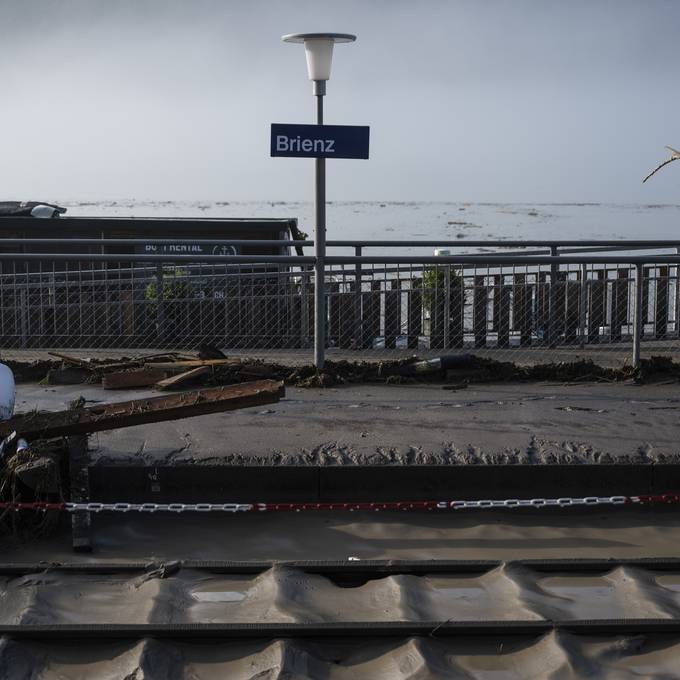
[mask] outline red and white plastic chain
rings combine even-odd
[[[483,510],[498,509],[593,506],[610,505],[623,505],[680,504],[680,494],[666,493],[667,494],[627,496],[604,496],[487,500],[417,501],[370,502],[276,503],[145,503],[59,502],[0,502],[0,510],[19,511],[23,510],[79,512],[141,512],[145,513],[164,512],[231,512],[322,511],[333,510],[356,511],[460,510],[475,509]]]

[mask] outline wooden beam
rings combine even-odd
[[[91,369],[94,365],[92,363],[86,360],[74,357],[56,352],[48,352],[49,355],[58,358],[64,362],[73,365],[87,368]]]
[[[242,359],[230,358],[225,359],[215,359],[201,360],[201,359],[170,362],[145,362],[145,368],[156,368],[168,371],[183,372],[195,368],[205,366],[215,366],[238,365],[242,363]]]
[[[191,381],[203,375],[209,374],[211,371],[211,366],[200,366],[178,374],[161,380],[156,383],[155,387],[160,390],[169,390],[174,389],[180,385]]]
[[[104,389],[122,389],[151,386],[167,377],[168,371],[155,368],[145,368],[143,369],[113,372],[106,374],[102,377],[102,385]]]
[[[34,412],[18,415],[7,421],[0,422],[0,436],[4,437],[14,431],[26,438],[47,438],[89,433],[195,416],[263,405],[277,402],[285,393],[283,382],[263,380],[233,385],[202,389],[143,399],[133,400],[53,412]]]

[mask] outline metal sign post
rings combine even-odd
[[[317,369],[322,369],[325,362],[326,323],[325,286],[326,221],[326,195],[325,158],[320,156],[315,158],[315,231],[314,235],[315,247],[315,276],[314,299],[315,314],[314,321],[314,363]],[[323,126],[323,99],[326,89],[326,82],[315,80],[314,85],[314,94],[317,104],[317,126]]]
[[[309,126],[272,126],[272,156],[279,155],[315,158],[315,213],[314,236],[315,249],[314,324],[314,364],[319,369],[323,368],[325,359],[326,331],[325,276],[326,232],[325,157],[332,157],[338,138],[325,136],[332,126],[323,126],[323,98],[326,93],[326,82],[330,77],[333,47],[336,42],[353,42],[357,37],[350,34],[328,33],[285,34],[282,39],[287,42],[304,44],[306,54],[309,80],[313,81],[313,93],[317,101],[317,125],[315,131],[309,131],[308,137],[304,137],[305,130],[300,130],[291,135],[284,128],[305,128]],[[368,157],[368,135],[366,127],[366,156],[344,156],[347,157]]]

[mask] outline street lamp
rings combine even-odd
[[[317,368],[323,368],[325,351],[326,321],[324,279],[325,271],[326,231],[325,198],[325,158],[317,157],[315,161],[315,219],[314,232],[315,254],[315,270],[314,305],[315,309],[314,362]],[[317,99],[317,125],[323,125],[323,98],[326,93],[326,82],[330,77],[334,43],[353,42],[357,37],[351,34],[331,33],[300,33],[284,35],[281,39],[285,42],[304,44],[306,55],[309,80],[313,81],[313,94]]]

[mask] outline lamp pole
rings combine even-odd
[[[323,368],[325,360],[326,329],[325,266],[326,244],[326,192],[325,157],[315,157],[315,211],[314,234],[315,256],[314,317],[314,363],[317,369]],[[333,47],[335,43],[356,41],[356,36],[350,34],[330,33],[287,34],[281,38],[285,42],[300,43],[304,44],[307,59],[308,77],[313,83],[313,93],[316,98],[316,125],[323,125],[323,98],[326,93],[326,82],[330,77]]]
[[[326,191],[325,158],[318,156],[315,160],[315,214],[314,233],[315,255],[315,277],[314,300],[315,318],[314,341],[314,364],[319,369],[323,368],[325,360],[326,328],[325,281],[326,229]],[[317,125],[323,125],[323,99],[326,88],[326,82],[321,80],[314,80],[314,94],[316,98],[317,120]]]

